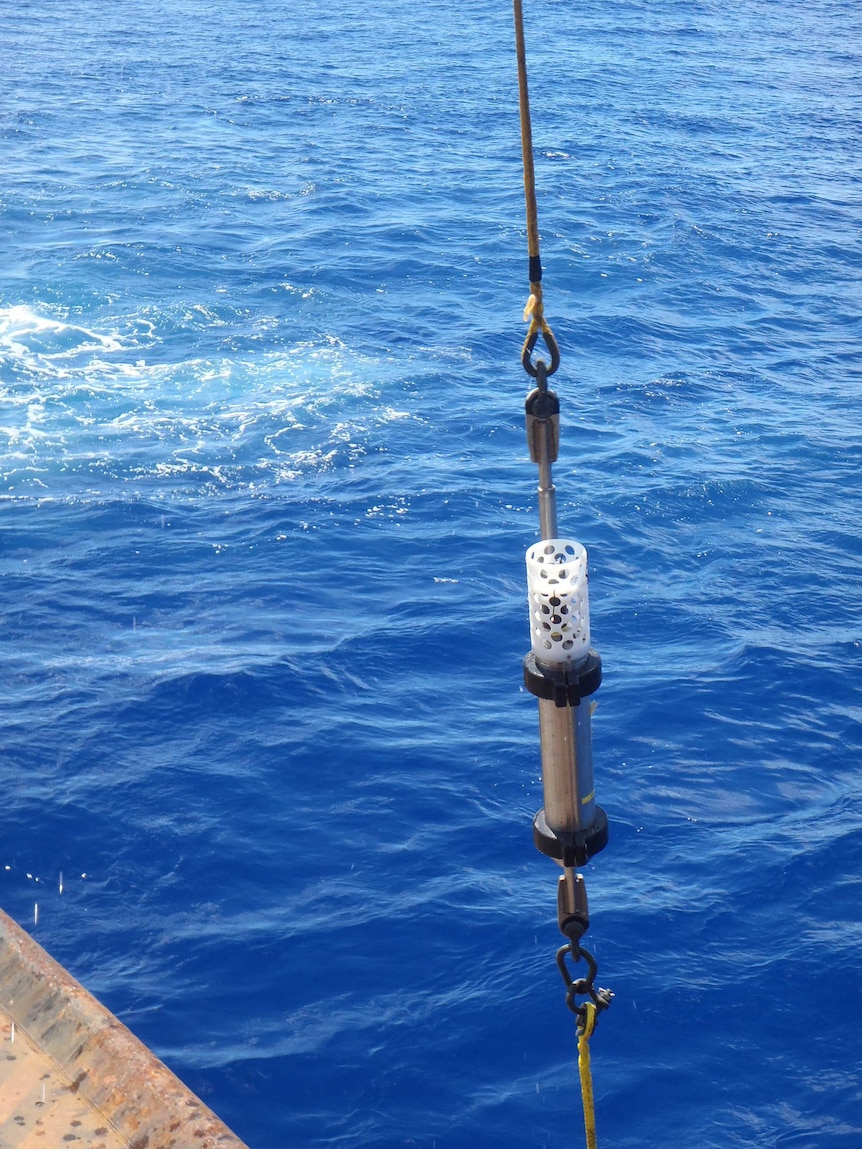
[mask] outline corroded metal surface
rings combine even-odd
[[[246,1149],[243,1143],[148,1050],[130,1032],[15,923],[0,910],[0,1147],[7,1149],[139,1149]]]
[[[70,1088],[70,1082],[48,1055],[39,1049],[25,1033],[0,1011],[0,1145],[5,1149],[75,1149],[128,1149],[128,1142],[107,1125],[105,1119],[77,1093]]]

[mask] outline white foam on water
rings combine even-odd
[[[388,384],[401,377],[397,363],[356,353],[335,337],[283,345],[281,329],[268,350],[224,353],[217,325],[203,339],[212,343],[212,355],[189,354],[189,330],[148,314],[146,324],[134,316],[114,320],[106,330],[65,321],[45,310],[19,305],[0,309],[0,455],[7,461],[0,474],[7,493],[35,486],[42,494],[69,473],[142,481],[148,476],[175,483],[210,481],[220,487],[283,482],[360,458],[378,428],[411,415],[381,397]],[[198,329],[193,350],[202,350]]]
[[[82,356],[92,357],[96,352],[107,353],[124,350],[124,342],[115,334],[102,334],[81,326],[40,313],[25,305],[17,305],[0,309],[0,353],[18,361],[39,373],[49,365],[73,361]]]

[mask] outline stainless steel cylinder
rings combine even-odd
[[[555,834],[573,834],[589,830],[593,825],[596,815],[592,755],[590,699],[585,699],[576,707],[559,707],[552,701],[540,698],[538,702],[545,820]]]

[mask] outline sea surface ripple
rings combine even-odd
[[[523,434],[522,310],[528,289],[513,31],[507,5],[306,0],[304,5],[23,0],[0,11],[0,227],[0,627],[6,672],[0,714],[5,785],[0,880],[3,906],[135,1031],[255,1149],[548,1147],[580,1140],[573,1025],[556,970],[555,868],[532,847],[530,821],[541,800],[535,709],[519,670],[528,643],[523,552],[536,535],[535,478]],[[573,5],[537,0],[525,5],[547,315],[561,345],[562,448],[556,474],[561,530],[589,548],[593,639],[605,663],[593,733],[597,794],[611,821],[611,845],[588,866],[592,947],[615,998],[592,1043],[600,1145],[624,1149],[857,1149],[862,1142],[860,1090],[862,831],[860,272],[862,265],[862,34],[849,0],[665,0]]]

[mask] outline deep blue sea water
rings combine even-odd
[[[556,969],[555,867],[534,850],[529,820],[541,802],[535,705],[520,683],[528,641],[523,553],[536,536],[535,479],[523,435],[522,309],[528,292],[512,19],[508,2],[308,0],[303,5],[180,0],[27,0],[0,8],[0,637],[3,652],[0,901],[256,1149],[302,1146],[533,1149],[582,1143],[572,1024]],[[848,1149],[862,1145],[862,786],[862,603],[862,321],[862,31],[850,0],[627,0],[616,3],[525,2],[547,315],[561,344],[562,450],[556,473],[561,529],[590,550],[592,633],[606,668],[593,727],[597,793],[611,820],[611,844],[586,870],[600,980],[618,995],[591,1043],[601,1149]]]

